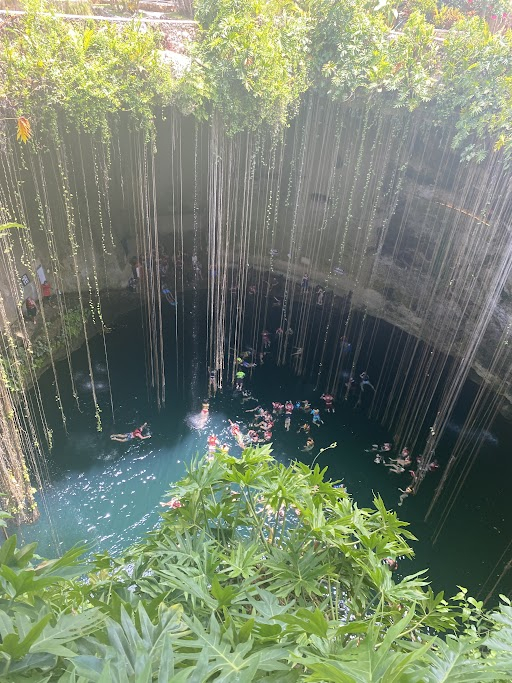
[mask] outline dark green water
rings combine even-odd
[[[228,390],[211,401],[209,422],[204,430],[191,429],[186,417],[199,412],[206,389],[206,368],[192,357],[194,346],[189,340],[180,358],[184,358],[183,379],[179,388],[173,386],[172,371],[168,373],[168,394],[165,408],[158,411],[147,387],[143,329],[140,313],[132,313],[107,336],[109,370],[116,422],[111,415],[107,371],[102,339],[96,338],[91,343],[96,389],[102,409],[103,432],[97,433],[84,348],[73,355],[74,375],[80,398],[80,410],[72,397],[67,364],[59,365],[60,382],[68,417],[68,434],[62,429],[57,408],[47,401],[47,417],[54,431],[54,448],[49,457],[51,484],[37,496],[42,515],[38,522],[21,530],[23,541],[38,540],[42,555],[52,556],[81,541],[95,542],[95,548],[118,553],[159,522],[159,504],[170,484],[184,473],[184,464],[196,453],[204,454],[209,433],[232,445],[232,453],[239,452],[229,432],[227,418],[249,423],[251,416],[243,411],[254,404],[241,405],[239,395]],[[429,474],[416,497],[407,499],[402,508],[397,508],[398,487],[405,488],[410,480],[410,474],[394,475],[363,451],[373,443],[382,443],[390,438],[380,425],[367,419],[364,410],[355,410],[352,403],[339,400],[334,414],[323,413],[324,425],[311,431],[316,443],[312,455],[335,441],[338,448],[325,451],[317,461],[329,467],[328,474],[332,479],[342,479],[360,506],[370,506],[374,491],[381,493],[388,508],[399,510],[420,540],[415,546],[417,558],[400,564],[400,573],[407,574],[427,566],[436,591],[445,588],[450,596],[457,584],[467,586],[473,594],[478,593],[485,581],[498,575],[501,568],[492,570],[509,541],[510,515],[507,492],[512,466],[505,456],[511,441],[511,427],[504,423],[496,424],[436,545],[430,543],[431,529],[422,520],[430,499],[442,473]],[[250,387],[260,403],[271,410],[271,402],[309,399],[314,406],[323,407],[312,381],[294,377],[288,368],[277,368],[270,362],[256,369]],[[298,458],[310,463],[313,458],[301,451],[306,438],[296,433],[305,413],[294,413],[291,430],[286,433],[282,416],[273,430],[274,457],[283,462]],[[147,420],[153,437],[143,442],[116,443],[110,440],[110,433],[130,431]],[[174,311],[168,308],[165,312],[167,366],[172,369],[176,361],[174,333]],[[48,372],[40,382],[45,397],[54,396],[53,378]],[[437,456],[443,466],[457,434],[452,433]],[[196,345],[204,359],[201,330]],[[190,388],[196,384],[198,393],[194,396]],[[187,316],[192,303],[186,300]],[[506,582],[499,592],[507,592]]]

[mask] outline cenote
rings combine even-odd
[[[401,569],[406,575],[427,566],[434,588],[456,591],[453,577],[477,596],[494,580],[510,520],[506,491],[510,465],[503,451],[510,437],[510,425],[501,419],[485,437],[479,459],[434,545],[431,540],[440,520],[434,514],[429,523],[423,520],[441,472],[430,473],[417,496],[407,498],[402,508],[397,507],[399,492],[411,482],[409,472],[393,474],[375,460],[370,445],[391,440],[389,433],[375,420],[367,417],[371,401],[358,405],[355,397],[346,398],[343,386],[335,400],[335,413],[325,413],[314,373],[296,377],[288,366],[276,367],[274,337],[263,365],[257,364],[245,386],[259,401],[242,403],[242,395],[230,385],[210,399],[210,415],[205,428],[195,429],[190,423],[190,416],[198,413],[208,392],[208,371],[202,352],[206,338],[206,291],[178,296],[178,304],[189,317],[195,305],[196,324],[191,324],[182,337],[175,335],[176,308],[164,306],[164,350],[168,379],[165,405],[158,408],[148,386],[144,312],[139,308],[116,320],[106,338],[106,351],[101,335],[90,341],[96,389],[102,414],[102,432],[96,432],[87,357],[83,348],[75,352],[72,359],[77,400],[73,397],[67,363],[60,362],[59,371],[63,401],[70,408],[65,432],[56,403],[48,402],[44,410],[53,433],[54,446],[48,454],[49,484],[36,495],[42,516],[34,524],[22,526],[17,533],[26,543],[37,539],[41,555],[54,556],[81,542],[92,543],[92,552],[108,551],[116,556],[160,522],[160,505],[171,483],[183,476],[187,462],[206,453],[208,436],[213,433],[235,453],[240,451],[230,432],[228,420],[239,421],[245,434],[255,416],[245,411],[259,404],[271,410],[273,401],[306,400],[322,409],[323,426],[311,429],[316,448],[310,453],[304,453],[305,435],[297,429],[311,418],[301,410],[294,410],[290,431],[284,430],[284,414],[277,418],[273,433],[273,455],[283,464],[295,458],[310,464],[314,458],[333,480],[341,480],[361,507],[370,506],[375,493],[382,496],[387,507],[399,511],[420,541],[413,544],[416,559],[405,560]],[[465,413],[477,388],[468,383],[436,455],[441,469],[445,467]],[[129,431],[147,420],[152,438],[141,442],[116,443],[109,439],[111,433]],[[53,396],[53,373],[46,373],[39,382],[43,396]],[[387,325],[378,332],[383,336],[391,334]],[[382,358],[373,354],[374,371]],[[279,323],[279,313],[275,313],[270,322]],[[183,364],[176,372],[176,357]]]
[[[0,522],[5,538],[0,547],[0,683],[232,683],[334,683],[512,681],[512,550],[509,484],[512,474],[512,224],[511,15],[506,2],[412,0],[372,5],[359,0],[176,0],[106,3],[10,0],[0,19]]]

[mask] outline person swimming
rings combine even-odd
[[[230,430],[238,445],[243,449],[245,448],[245,444],[240,428],[238,424],[228,420],[230,426]]]
[[[360,374],[360,381],[361,379],[360,386],[361,392],[364,392],[364,386],[369,386],[375,393],[375,387],[371,384],[370,379],[368,374],[365,371]]]
[[[299,432],[302,431],[306,434],[309,434],[310,432],[310,427],[309,423],[306,422],[301,425],[297,431],[297,433],[301,433]]]
[[[208,443],[208,449],[209,453],[214,453],[217,448],[218,447],[220,442],[216,436],[212,434],[208,438],[207,445]]]
[[[307,452],[311,451],[314,447],[314,440],[310,437],[309,437],[306,442],[305,446],[303,447],[302,451]]]
[[[334,398],[331,394],[327,394],[325,393],[321,395],[320,399],[325,401],[325,406],[327,412],[332,412],[334,413],[335,411],[333,403],[334,402]]]
[[[172,306],[176,307],[177,303],[174,297],[169,289],[166,285],[162,285],[162,293],[164,296],[167,302]]]
[[[110,439],[120,442],[125,442],[130,441],[136,439],[144,440],[150,438],[151,434],[144,435],[143,432],[147,425],[147,423],[145,423],[138,428],[137,428],[131,432],[122,434],[114,434],[110,436]]]
[[[313,424],[317,426],[318,427],[320,427],[320,424],[323,424],[323,420],[322,422],[320,415],[320,410],[316,408],[311,410],[310,414],[312,415],[313,419]]]
[[[254,430],[249,430],[248,433],[249,441],[255,444],[256,444],[259,442],[259,438],[258,433]]]
[[[382,564],[384,564],[388,566],[391,570],[392,571],[396,571],[398,568],[398,562],[394,559],[390,557],[387,557],[382,560]]]
[[[236,380],[235,387],[236,390],[241,391],[243,390],[243,385],[246,374],[242,371],[237,371],[235,375]]]
[[[399,498],[398,506],[402,506],[405,499],[410,495],[414,493],[414,489],[410,486],[407,486],[405,490],[404,490],[400,488],[398,489],[401,493],[400,497]]]

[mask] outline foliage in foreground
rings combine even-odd
[[[344,490],[324,480],[324,472],[296,463],[287,468],[275,462],[268,447],[246,450],[239,459],[219,452],[213,461],[193,464],[185,478],[173,487],[171,505],[163,516],[162,525],[119,559],[98,555],[87,568],[79,562],[80,549],[73,549],[58,561],[43,561],[34,555],[35,543],[18,550],[13,536],[0,548],[0,682],[17,683],[24,681],[79,683],[254,681],[289,683],[297,681],[349,683],[377,682],[412,683],[505,681],[512,677],[512,608],[506,598],[497,612],[483,612],[481,604],[466,596],[464,589],[449,603],[429,589],[422,572],[396,581],[383,559],[413,554],[407,542],[413,538],[403,523],[376,498],[373,509],[359,509]]]

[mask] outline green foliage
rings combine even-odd
[[[437,84],[440,73],[440,61],[439,46],[434,40],[434,27],[426,21],[424,16],[417,12],[413,12],[404,27],[400,35],[394,38],[389,44],[389,62],[395,66],[392,70],[384,79],[386,89],[397,93],[396,106],[406,106],[411,110],[415,109],[421,102],[427,102],[433,98],[436,93]]]
[[[348,0],[344,3],[333,0],[321,0],[310,7],[315,17],[315,26],[312,42],[313,69],[319,72],[315,81],[318,85],[323,86],[332,97],[346,99],[350,97],[360,89],[369,89],[380,86],[383,75],[390,69],[386,52],[389,28],[382,13],[364,11],[360,0]],[[327,84],[317,80],[321,75],[327,78]]]
[[[169,68],[161,63],[158,52],[159,36],[154,31],[135,22],[120,26],[107,23],[68,22],[49,13],[41,13],[30,8],[25,15],[9,21],[0,34],[0,99],[11,116],[23,115],[37,124],[32,127],[36,138],[42,131],[53,132],[60,115],[68,128],[103,134],[107,138],[115,119],[123,112],[127,112],[134,125],[149,134],[153,131],[154,107],[170,102],[171,81]]]
[[[464,146],[463,154],[466,159],[479,159],[485,155],[491,140],[495,149],[504,148],[509,155],[512,149],[512,111],[510,107],[510,75],[512,71],[512,32],[500,36],[492,33],[485,22],[476,18],[458,24],[450,33],[443,46],[443,77],[438,89],[435,112],[439,121],[444,122],[453,118],[454,112],[458,115],[456,126],[457,132],[453,141],[454,148]]]
[[[418,12],[425,16],[428,21],[433,21],[437,8],[437,0],[407,0],[402,4],[400,4],[399,9],[400,14],[409,17],[414,12]]]
[[[359,509],[344,490],[324,480],[325,472],[296,463],[287,468],[271,459],[269,447],[246,449],[239,459],[219,452],[212,462],[193,462],[185,478],[172,488],[173,504],[163,515],[161,526],[120,558],[98,555],[87,568],[79,563],[80,548],[73,549],[58,561],[46,562],[34,555],[34,545],[19,549],[13,536],[0,547],[0,683],[28,681],[99,683],[265,681],[269,683],[328,682],[464,683],[509,680],[512,675],[512,609],[506,597],[497,611],[488,612],[463,589],[450,603],[430,591],[422,573],[395,581],[388,566],[382,563],[384,557],[413,554],[407,542],[414,539],[400,520],[376,497],[373,509]]]
[[[50,350],[53,355],[66,347],[66,343],[71,343],[84,333],[84,320],[88,321],[92,314],[91,309],[85,309],[83,316],[80,308],[67,308],[58,321],[59,329],[57,333],[50,322],[49,324],[50,346],[46,336],[39,336],[32,340],[27,347],[20,347],[13,343],[9,343],[9,337],[5,335],[4,351],[0,355],[0,377],[3,383],[13,392],[19,392],[23,390],[26,379],[31,376],[31,370],[38,371],[47,367],[50,360]]]
[[[187,111],[207,113],[206,98],[210,99],[212,110],[220,112],[230,133],[267,123],[272,130],[286,123],[289,115],[296,110],[300,96],[308,87],[309,23],[306,14],[291,0],[209,0],[196,6],[196,17],[204,26],[203,34],[195,50],[192,70],[184,75],[180,94],[182,107]]]
[[[202,27],[191,50],[191,66],[179,80],[171,84],[170,68],[162,64],[159,54],[160,36],[150,28],[134,22],[122,27],[108,23],[67,22],[40,11],[41,2],[30,0],[27,15],[8,20],[1,31],[0,96],[5,116],[32,123],[33,141],[38,144],[44,130],[57,138],[58,124],[64,123],[71,134],[80,129],[108,137],[121,112],[150,138],[154,131],[154,117],[157,107],[173,103],[183,112],[203,120],[214,114],[230,133],[261,127],[282,129],[296,112],[303,93],[309,88],[326,93],[336,101],[365,96],[411,110],[428,104],[428,116],[454,130],[453,146],[463,148],[462,158],[479,160],[492,149],[511,153],[510,79],[512,55],[512,35],[503,28],[508,21],[505,0],[467,2],[462,0],[437,7],[434,0],[410,0],[395,5],[391,0],[343,0],[197,0],[195,14]],[[441,40],[435,33],[434,25],[452,28]]]
[[[438,10],[436,10],[433,16],[433,22],[435,26],[444,29],[449,29],[455,24],[464,19],[464,16],[459,9],[446,5],[442,5]]]
[[[7,230],[14,228],[22,229],[26,229],[26,226],[13,222],[8,222],[10,223],[0,224],[0,233]]]

